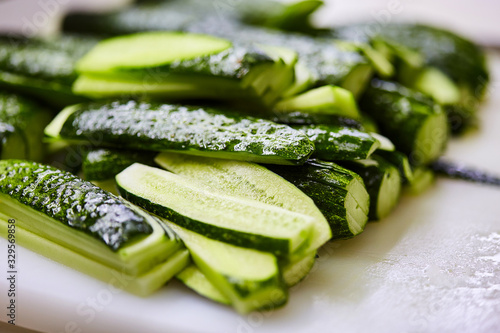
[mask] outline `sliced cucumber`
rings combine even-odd
[[[276,112],[287,113],[297,111],[312,113],[326,114],[347,117],[355,119],[359,119],[360,117],[356,102],[352,93],[345,89],[333,86],[324,86],[322,87],[313,89],[299,95],[288,98],[277,103],[274,108]]]
[[[176,175],[167,171],[138,164],[134,164],[116,176],[118,188],[122,196],[145,209],[171,221],[183,227],[211,238],[236,245],[270,252],[282,256],[287,256],[304,247],[308,247],[311,232],[313,218],[305,215],[288,211],[284,209],[252,200],[225,195],[219,192],[212,192],[209,187],[200,182]]]
[[[196,34],[190,34],[174,32],[151,32],[146,34],[142,33],[112,38],[101,42],[97,45],[78,62],[76,67],[79,72],[92,73],[104,73],[112,71],[128,70],[136,68],[155,67],[170,64],[176,61],[188,60],[203,56],[219,53],[231,47],[231,43],[226,40],[206,35]]]
[[[369,206],[370,199],[361,178],[353,172],[341,167],[335,163],[312,160],[300,167],[277,167],[269,165],[269,169],[292,183],[312,199],[326,218],[332,230],[332,235],[334,239],[345,238],[350,238],[362,232],[368,219]]]
[[[200,269],[195,265],[190,265],[176,276],[178,279],[188,287],[201,295],[216,302],[229,305],[231,301],[215,287]],[[295,261],[282,266],[283,279],[287,287],[292,287],[301,281],[309,272],[315,263],[316,252],[313,252]]]
[[[181,244],[173,233],[166,234],[156,220],[130,204],[105,192],[88,182],[81,180],[69,173],[36,163],[13,160],[2,160],[0,164],[0,212],[7,216],[15,216],[19,227],[60,245],[72,251],[77,252],[105,265],[132,275],[140,275],[163,261],[180,248]]]
[[[304,162],[313,151],[314,146],[304,134],[289,127],[261,119],[240,116],[212,108],[128,101],[129,102],[104,102],[75,105],[64,109],[44,131],[48,137],[92,143],[98,137],[100,146],[156,151],[176,150],[195,155],[282,164],[299,164]]]
[[[380,220],[389,214],[395,207],[399,199],[401,190],[401,176],[397,167],[391,164],[381,157],[374,155],[369,160],[359,160],[342,162],[344,166],[355,172],[363,178],[367,190],[370,196],[370,207],[369,216],[370,220]]]
[[[417,167],[414,171],[414,178],[412,182],[407,188],[407,191],[413,195],[418,195],[422,193],[430,187],[434,183],[435,179],[435,175],[433,170],[429,168],[425,167]]]
[[[202,296],[203,296],[216,302],[224,304],[229,305],[231,304],[230,300],[215,287],[200,270],[196,265],[192,264],[184,269],[176,276],[182,283]]]
[[[405,183],[411,184],[414,180],[414,176],[413,171],[408,158],[405,154],[397,151],[389,151],[379,150],[376,154],[382,157],[390,163],[398,168],[403,179]]]
[[[375,150],[381,146],[379,138],[353,128],[329,125],[309,125],[307,126],[294,126],[292,127],[305,133],[315,146],[314,157],[328,161],[358,159],[365,159],[371,155]]]
[[[247,248],[239,247],[210,239],[165,220],[165,221],[181,238],[190,252],[193,260],[197,266],[210,282],[222,295],[226,297],[238,312],[245,313],[262,308],[274,308],[287,302],[287,291],[284,286],[276,258],[271,254]]]
[[[151,294],[162,286],[190,263],[189,252],[185,249],[179,249],[164,261],[155,266],[151,269],[139,275],[131,275],[121,269],[113,268],[94,260],[87,255],[76,252],[46,238],[42,237],[19,226],[16,219],[16,241],[20,245],[26,248],[62,264],[76,270],[109,284],[115,288],[119,288],[131,293],[144,297]],[[12,215],[5,215],[0,211],[0,234],[5,237],[8,233],[8,221]]]
[[[310,252],[318,248],[331,238],[331,232],[327,222],[312,200],[290,183],[266,168],[252,163],[218,159],[211,159],[172,153],[162,153],[156,157],[155,161],[161,166],[172,172],[207,184],[210,188],[219,190],[228,195],[246,198],[283,208],[290,211],[307,215],[313,218],[313,229],[309,246],[304,252]]]
[[[417,165],[424,165],[434,160],[442,153],[448,139],[448,129],[446,115],[440,106],[427,97],[393,82],[373,80],[360,102],[361,108],[375,119],[382,133],[392,140],[398,149],[408,155],[412,164]]]

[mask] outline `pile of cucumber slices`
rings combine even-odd
[[[382,219],[393,211],[404,189],[420,193],[433,181],[433,167],[449,170],[436,162],[450,137],[476,126],[475,115],[489,80],[483,51],[473,43],[450,32],[426,26],[403,24],[358,24],[328,29],[316,29],[308,18],[322,3],[310,0],[289,4],[271,1],[236,2],[231,8],[217,6],[216,1],[194,0],[142,1],[114,13],[73,13],[64,18],[62,35],[46,39],[0,35],[0,229],[7,238],[7,220],[16,218],[19,244],[68,266],[137,295],[147,296],[175,277],[202,296],[233,307],[240,313],[276,308],[288,302],[288,289],[303,280],[313,267],[318,249],[330,240],[351,238],[361,233],[367,222]]]

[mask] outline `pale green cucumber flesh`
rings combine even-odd
[[[173,173],[201,181],[213,189],[217,189],[228,195],[241,197],[254,200],[313,217],[313,229],[309,245],[305,251],[309,252],[318,248],[331,238],[331,230],[325,218],[310,198],[292,184],[266,168],[253,163],[191,156],[173,153],[161,153],[155,158],[156,163]]]
[[[360,64],[355,67],[346,77],[341,84],[341,87],[348,90],[352,93],[355,98],[359,97],[365,89],[370,79],[373,75],[373,70],[371,66],[367,64]]]
[[[447,117],[445,113],[441,112],[428,117],[421,126],[416,136],[413,150],[409,157],[411,164],[418,165],[425,165],[437,159],[441,154],[445,148],[448,139],[448,135]]]
[[[227,49],[232,46],[229,41],[219,38],[207,35],[172,32],[147,32],[124,36],[117,37],[102,41],[87,53],[77,64],[77,70],[81,72],[107,72],[115,70],[134,68],[143,68],[159,66],[167,64],[180,60],[187,60],[202,56],[218,53]]]
[[[193,263],[178,274],[176,276],[182,283],[202,296],[219,303],[230,305],[230,300],[219,291],[206,277]]]
[[[299,249],[305,242],[309,242],[313,218],[305,215],[291,212],[287,210],[253,200],[234,197],[212,191],[209,187],[198,181],[176,175],[170,172],[136,163],[116,176],[119,191],[124,197],[147,210],[193,231],[198,232],[208,237],[241,246],[249,247],[286,256]]]
[[[349,91],[340,87],[330,86],[324,86],[310,90],[299,95],[288,98],[277,103],[274,108],[275,108],[276,112],[288,112],[301,111],[310,113],[329,114],[339,116],[347,117],[359,120],[360,116],[353,94]]]
[[[164,229],[152,218],[148,216],[148,221],[153,228],[153,233],[146,237],[137,240],[114,252],[94,238],[82,232],[75,231],[70,227],[58,222],[43,214],[29,207],[20,204],[6,195],[0,195],[1,213],[6,216],[14,216],[19,227],[75,252],[115,269],[121,270],[131,275],[138,275],[150,269],[157,264],[163,261],[182,246],[178,239],[168,239],[165,235]]]
[[[380,188],[376,207],[377,211],[377,215],[379,219],[381,219],[389,215],[393,210],[397,204],[400,196],[401,188],[401,178],[399,172],[396,168],[391,168],[384,176]]]
[[[71,268],[100,280],[115,288],[119,288],[139,296],[148,296],[158,289],[190,263],[189,254],[187,250],[181,249],[175,252],[169,257],[155,266],[139,275],[131,275],[120,269],[113,268],[92,259],[88,256],[74,251],[29,231],[26,230],[17,224],[18,221],[16,217],[16,240],[19,245]],[[0,213],[0,234],[7,235],[7,222],[9,217]]]
[[[180,236],[189,250],[196,265],[214,287],[224,295],[238,312],[245,313],[265,307],[274,307],[282,305],[287,301],[287,292],[284,286],[276,258],[272,254],[235,246],[210,239],[185,229],[165,220],[168,225]]]

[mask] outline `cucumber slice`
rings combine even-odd
[[[369,205],[370,199],[360,176],[334,163],[316,160],[312,160],[300,167],[277,167],[269,165],[268,168],[292,183],[311,198],[326,218],[330,226],[332,233],[333,239],[350,238],[362,232],[368,220]]]
[[[414,171],[414,178],[412,182],[407,188],[407,192],[411,193],[413,195],[418,195],[422,193],[430,187],[434,183],[435,179],[435,175],[433,170],[429,168],[425,167],[417,167]]]
[[[107,102],[83,104],[69,107],[62,111],[45,130],[46,136],[92,143],[93,138],[100,138],[100,146],[157,151],[176,150],[195,155],[283,164],[299,164],[304,162],[312,152],[314,147],[304,134],[285,125],[280,125],[266,120],[236,115],[211,108],[130,101],[126,102]]]
[[[361,108],[375,119],[382,133],[394,142],[398,150],[408,155],[413,165],[424,165],[434,160],[441,154],[445,147],[448,139],[448,128],[446,116],[441,107],[431,99],[417,92],[413,91],[393,82],[373,80],[360,101]]]
[[[403,179],[405,183],[411,184],[414,180],[414,176],[412,168],[410,164],[409,160],[406,155],[397,151],[389,151],[379,150],[376,154],[382,157],[390,163],[398,168]]]
[[[397,167],[391,164],[381,157],[374,154],[369,160],[359,160],[343,162],[344,166],[355,172],[363,178],[365,185],[370,197],[370,207],[369,216],[370,220],[379,220],[387,216],[396,206],[400,196],[401,190],[401,176]]]
[[[329,125],[310,125],[306,126],[294,126],[292,127],[305,133],[315,146],[315,151],[312,156],[327,161],[341,160],[364,159],[368,158],[378,147],[380,150],[380,140],[376,137],[364,132],[352,128]]]
[[[0,165],[0,211],[7,216],[15,216],[19,227],[85,256],[112,268],[120,270],[132,275],[138,275],[150,269],[167,258],[182,246],[173,233],[167,234],[155,219],[120,199],[105,192],[93,185],[69,173],[36,163],[13,160],[1,160]]]
[[[254,200],[279,207],[294,212],[307,215],[313,218],[313,227],[309,246],[304,252],[310,252],[318,248],[331,238],[331,232],[327,222],[312,200],[290,183],[266,168],[252,163],[218,159],[211,159],[172,153],[162,153],[154,160],[162,167],[176,174],[204,183],[212,189],[219,190],[225,194]]]
[[[183,227],[211,238],[236,245],[270,252],[282,256],[287,256],[308,245],[312,228],[313,218],[305,215],[291,212],[284,209],[247,199],[234,197],[211,191],[209,187],[200,182],[194,181],[163,170],[139,164],[134,164],[116,176],[117,185],[122,196],[145,209],[171,221]]]
[[[111,285],[115,288],[119,288],[136,295],[145,297],[151,294],[162,286],[190,263],[190,259],[188,251],[184,249],[179,249],[164,261],[155,266],[149,270],[139,275],[132,275],[119,269],[113,268],[94,260],[86,255],[74,251],[47,239],[16,225],[16,241],[20,245],[39,254],[71,268],[93,277]],[[8,219],[13,215],[5,215],[0,212],[0,234],[3,236],[8,234]]]
[[[104,73],[112,71],[138,68],[155,67],[170,64],[176,61],[188,60],[203,56],[219,53],[231,47],[231,42],[223,39],[201,34],[189,34],[177,32],[149,32],[117,37],[105,40],[99,43],[78,62],[76,67],[78,72],[93,73]]]
[[[232,302],[215,287],[200,269],[195,265],[190,265],[176,276],[182,283],[199,294],[216,302],[228,305]],[[312,268],[315,262],[316,252],[313,252],[295,261],[283,266],[282,269],[283,279],[287,287],[292,287],[304,279]]]
[[[359,120],[360,116],[353,94],[349,91],[339,87],[331,86],[324,86],[322,87],[313,89],[299,95],[278,102],[274,107],[276,112],[287,113],[285,112],[301,111],[311,113],[327,114],[347,117]]]
[[[238,312],[244,313],[263,308],[273,308],[285,304],[288,296],[287,291],[283,284],[277,260],[273,255],[247,248],[239,247],[213,240],[169,222],[163,221],[172,228],[181,238],[190,252],[193,260],[199,269],[220,293],[226,297]]]

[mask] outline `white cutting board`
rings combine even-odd
[[[500,188],[449,180],[440,180],[420,197],[404,196],[395,213],[381,222],[369,224],[363,234],[351,240],[332,242],[323,248],[313,272],[300,284],[291,291],[288,305],[276,311],[239,316],[230,308],[205,300],[174,281],[151,297],[143,299],[124,293],[112,293],[107,285],[22,248],[18,248],[17,325],[44,332],[136,333],[141,332],[234,332],[238,333],[267,332],[417,332],[500,332]],[[481,130],[451,142],[446,156],[500,174],[500,55],[491,55],[494,72],[490,98],[481,112]],[[5,312],[7,298],[6,263],[7,240],[0,238],[0,316],[0,321],[6,321]]]

